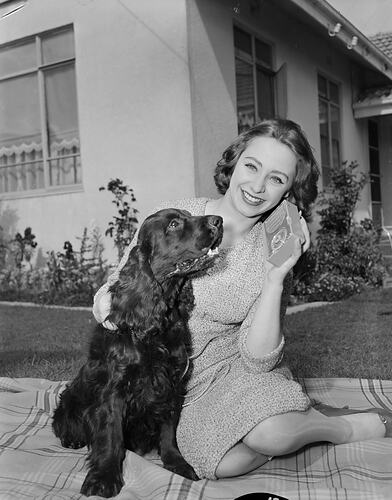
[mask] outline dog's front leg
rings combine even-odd
[[[87,417],[92,434],[89,457],[88,458],[89,470],[81,489],[81,493],[87,496],[96,495],[108,498],[117,495],[120,491],[123,485],[122,467],[125,456],[125,450],[123,437],[122,420],[124,403],[122,398],[117,395],[114,390],[107,389],[108,394],[103,396],[103,402],[96,404],[88,410]]]
[[[163,424],[161,428],[160,441],[160,453],[161,459],[165,468],[175,473],[187,478],[195,481],[199,479],[194,470],[185,460],[178,449],[176,438],[176,431],[179,412],[173,411],[170,419]]]
[[[62,446],[77,449],[83,447],[88,443],[88,435],[85,431],[83,420],[83,414],[88,404],[88,399],[93,391],[93,389],[89,384],[85,374],[88,370],[88,367],[82,367],[78,375],[72,383],[68,385],[59,398],[59,403],[53,414],[52,428],[56,436],[61,440]]]

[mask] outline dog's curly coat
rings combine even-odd
[[[190,344],[187,322],[193,305],[193,295],[190,277],[211,265],[214,259],[209,250],[217,247],[222,239],[222,219],[217,216],[192,216],[187,212],[175,209],[164,209],[147,218],[140,229],[137,245],[133,248],[117,282],[111,287],[112,305],[108,319],[119,327],[115,332],[106,330],[102,325],[98,325],[91,341],[88,360],[76,377],[63,392],[53,418],[53,429],[63,446],[71,448],[89,447],[88,463],[89,470],[81,489],[82,494],[109,497],[118,494],[123,485],[122,465],[126,448],[142,455],[154,449],[158,450],[165,468],[189,478],[197,479],[195,472],[178,451],[176,440],[176,429],[186,383]]]

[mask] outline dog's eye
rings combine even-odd
[[[174,220],[171,220],[168,226],[168,229],[173,229],[177,228],[180,224],[178,220],[176,219],[172,219]]]

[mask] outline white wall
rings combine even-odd
[[[233,45],[231,37],[234,22],[274,46],[275,59],[275,69],[279,70],[283,64],[287,63],[287,117],[301,124],[315,152],[316,159],[320,160],[320,147],[318,109],[317,74],[321,72],[327,77],[341,85],[341,104],[342,148],[341,155],[343,161],[359,161],[359,170],[368,171],[367,126],[366,121],[355,120],[352,111],[352,91],[356,90],[352,80],[349,50],[341,52],[332,39],[314,34],[308,26],[286,12],[277,8],[277,2],[259,2],[252,11],[246,2],[241,2],[239,15],[234,11],[232,2],[224,0],[197,0],[198,14],[202,19],[197,22],[204,27],[204,35],[198,45],[204,46],[206,36],[213,45],[207,54],[221,54],[222,46]],[[218,84],[212,80],[209,85],[198,85],[198,100],[208,102],[208,112],[199,112],[200,120],[199,130],[203,130],[203,126],[211,134],[209,148],[210,152],[215,150],[214,159],[219,159],[218,155],[230,142],[236,126],[233,122],[236,107],[235,100],[235,79],[234,56],[220,58],[218,72]],[[359,218],[370,217],[370,191],[368,187],[363,190],[358,212]],[[222,101],[225,100],[227,109],[230,113],[227,119],[213,121],[211,117],[217,116],[222,119]],[[210,178],[209,170],[204,166],[208,182]],[[207,143],[207,134],[203,134]],[[213,123],[215,130],[209,124]]]
[[[217,162],[220,158],[223,151],[237,135],[236,97],[232,18],[233,9],[229,2],[223,2],[207,0],[189,0],[187,4],[188,8],[188,20],[190,73],[195,160],[196,186],[197,195],[216,197],[217,193],[213,180],[213,173]]]
[[[134,189],[141,218],[161,200],[195,196],[191,117],[185,0],[84,0],[29,0],[25,8],[1,21],[0,44],[70,23],[74,23],[75,37],[77,85],[83,178],[83,192],[59,195],[27,198],[0,202],[0,212],[13,212],[16,220],[12,230],[21,230],[31,225],[43,250],[60,249],[65,240],[75,241],[74,237],[81,235],[84,226],[89,226],[93,220],[104,230],[114,211],[109,193],[97,191],[101,185],[106,185],[110,178],[119,177]],[[111,239],[106,239],[106,247],[112,247]]]

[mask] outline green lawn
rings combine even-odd
[[[67,380],[75,375],[85,358],[90,333],[95,325],[95,321],[90,311],[36,307],[0,305],[1,342],[0,369],[0,376],[46,378],[52,380]]]
[[[392,289],[367,292],[338,303],[307,310],[287,316],[286,351],[286,360],[296,376],[304,377],[351,377],[392,379]],[[35,307],[0,305],[1,342],[0,367],[0,376],[45,378],[53,380],[67,380],[73,377],[85,359],[88,341],[95,322],[90,311],[55,309]]]
[[[392,380],[392,289],[365,292],[344,301],[308,310],[288,316],[286,323],[288,330],[286,337],[286,359],[295,374],[302,377],[346,377],[384,379]]]

